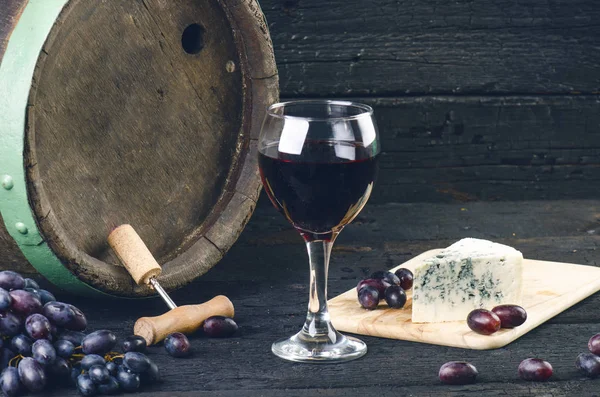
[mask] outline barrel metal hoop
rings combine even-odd
[[[87,296],[104,297],[111,296],[81,281],[65,267],[40,235],[29,201],[26,183],[24,151],[26,117],[29,94],[36,65],[45,42],[59,14],[69,0],[29,0],[9,40],[0,68],[0,179],[3,183],[0,192],[0,209],[7,231],[17,244],[25,257],[35,269],[55,285],[65,290]]]

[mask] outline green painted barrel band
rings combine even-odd
[[[78,279],[70,270],[65,267],[40,235],[32,210],[29,204],[26,183],[24,153],[25,131],[27,107],[34,71],[44,44],[58,16],[68,0],[29,0],[10,38],[4,57],[0,66],[0,179],[2,188],[0,188],[0,210],[7,230],[31,265],[52,283],[65,290],[83,295],[106,297],[110,295],[96,289]]]

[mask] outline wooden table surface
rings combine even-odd
[[[315,365],[290,363],[277,358],[270,352],[270,345],[275,339],[296,333],[303,323],[308,297],[308,273],[307,258],[301,239],[263,197],[256,212],[239,240],[218,265],[191,285],[172,294],[178,305],[203,302],[218,294],[225,294],[233,301],[240,330],[238,335],[229,339],[208,339],[199,334],[191,339],[195,354],[189,359],[173,359],[161,347],[150,348],[150,357],[156,361],[164,377],[164,383],[145,390],[148,396],[347,396],[353,395],[472,396],[564,396],[598,395],[600,380],[588,380],[577,374],[574,364],[575,357],[585,350],[589,337],[600,331],[600,295],[596,294],[566,311],[504,348],[488,351],[475,351],[369,337],[362,337],[370,349],[364,358],[341,364]],[[521,250],[525,257],[597,266],[600,241],[600,201],[567,201],[477,202],[457,204],[400,204],[368,205],[358,219],[344,230],[335,245],[330,267],[329,296],[334,296],[352,287],[361,279],[375,270],[389,268],[429,249],[443,247],[456,240],[467,236],[485,238],[511,245]],[[96,301],[60,296],[71,300],[87,314],[91,329],[107,328],[116,331],[121,338],[130,333],[136,317],[144,315],[158,315],[166,309],[160,300],[126,301]],[[436,378],[439,367],[449,360],[468,360],[478,367],[481,376],[476,384],[467,386],[445,386]],[[547,383],[532,383],[519,380],[516,371],[520,361],[529,357],[542,357],[553,365],[556,374]],[[76,396],[75,389],[56,391],[52,396]]]

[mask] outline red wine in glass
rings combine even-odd
[[[318,240],[329,240],[334,232],[338,231],[354,219],[368,200],[377,172],[377,156],[372,156],[372,151],[364,148],[361,143],[338,141],[306,141],[300,155],[282,153],[278,151],[278,141],[271,144],[259,152],[259,163],[263,185],[274,206],[288,219],[307,241]],[[338,157],[337,152],[346,157]]]
[[[341,362],[359,358],[367,352],[367,345],[357,338],[339,333],[332,324],[327,305],[327,278],[332,247],[341,230],[356,217],[369,199],[377,172],[377,157],[381,150],[377,128],[371,106],[346,101],[326,100],[300,100],[274,104],[267,109],[258,141],[258,159],[263,186],[273,204],[300,233],[304,238],[309,261],[310,272],[308,308],[304,324],[299,332],[290,337],[275,341],[271,347],[272,352],[282,359],[298,362]]]

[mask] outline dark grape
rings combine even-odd
[[[91,333],[85,337],[83,339],[81,343],[83,353],[88,354],[105,354],[111,350],[116,344],[117,340],[116,335],[112,332],[108,330],[100,330]]]
[[[122,344],[122,350],[125,352],[145,352],[147,346],[147,342],[143,337],[136,335],[128,336]]]
[[[535,358],[528,358],[521,362],[518,368],[518,374],[521,379],[531,381],[544,381],[550,378],[553,373],[553,369],[550,363],[541,359]]]
[[[110,376],[107,382],[102,384],[97,385],[97,389],[100,395],[109,395],[118,394],[119,390],[119,384],[115,377],[111,376]]]
[[[70,378],[71,384],[75,387],[77,387],[77,379],[80,374],[81,374],[81,370],[78,368],[73,367],[72,369],[71,367]]]
[[[12,358],[16,356],[16,353],[7,347],[4,347],[4,348],[0,350],[0,368],[3,369],[7,367],[8,367],[9,362]]]
[[[86,371],[90,369],[92,366],[97,365],[104,365],[106,364],[105,360],[102,356],[95,354],[89,354],[84,357],[83,358],[80,363],[81,369]]]
[[[31,356],[31,350],[33,342],[30,338],[22,334],[20,334],[13,337],[11,343],[11,347],[13,351],[24,356]]]
[[[25,281],[23,277],[17,273],[9,270],[5,270],[0,272],[0,287],[4,289],[9,291],[13,289],[21,289],[25,287]]]
[[[43,289],[38,289],[38,293],[40,297],[42,304],[44,305],[49,302],[56,301],[56,299],[54,295],[48,291]]]
[[[153,384],[161,381],[161,379],[158,367],[154,362],[151,362],[148,370],[140,375],[140,380],[145,384]]]
[[[41,303],[41,296],[38,290],[34,288],[25,288],[24,290],[33,294],[37,296]]]
[[[385,300],[389,307],[397,309],[401,308],[405,305],[407,298],[406,294],[403,288],[399,286],[394,285],[389,287],[385,291]]]
[[[57,355],[66,359],[68,359],[74,352],[75,347],[73,343],[67,340],[58,340],[54,345]]]
[[[137,391],[140,386],[140,378],[138,374],[133,373],[123,370],[122,370],[117,373],[117,380],[122,389],[126,392],[133,392]]]
[[[0,312],[0,334],[7,336],[13,336],[17,335],[21,332],[22,328],[22,321],[19,317],[14,314],[10,312],[6,312],[4,313]]]
[[[513,328],[521,325],[525,322],[527,318],[527,314],[525,310],[520,306],[516,305],[501,305],[493,308],[492,311],[494,313],[500,318],[501,324],[501,328]]]
[[[220,338],[232,336],[238,330],[238,326],[235,321],[231,318],[223,316],[211,316],[204,321],[203,328],[204,332],[207,336]]]
[[[24,278],[24,283],[25,281],[24,288],[28,288],[39,289],[40,287],[38,283],[34,280],[30,278]]]
[[[87,320],[83,312],[76,307],[72,305],[68,305],[71,310],[73,311],[74,315],[73,319],[67,328],[74,331],[82,331],[86,329],[87,327]]]
[[[64,383],[70,380],[71,371],[71,367],[67,360],[61,357],[57,357],[55,361],[47,366],[48,379],[57,383]]]
[[[97,390],[96,386],[88,374],[82,374],[77,377],[77,387],[79,392],[84,396],[93,396],[97,394]]]
[[[12,299],[8,291],[2,288],[0,288],[0,311],[5,311],[9,309],[11,305],[12,301]]]
[[[41,339],[34,342],[31,349],[32,353],[34,359],[42,365],[46,366],[52,363],[56,360],[57,355],[55,350],[52,344],[49,340]]]
[[[439,379],[444,383],[454,385],[462,385],[475,383],[478,372],[475,366],[467,362],[452,361],[442,365],[439,371]]]
[[[109,378],[110,378],[110,374],[108,370],[105,366],[106,365],[94,365],[89,368],[88,373],[90,377],[90,378],[94,383],[99,384],[108,382]]]
[[[109,372],[111,376],[116,376],[118,372],[118,367],[116,363],[112,362],[107,362],[105,366],[106,368]]]
[[[69,342],[73,343],[73,345],[77,346],[81,345],[83,339],[86,335],[87,334],[81,332],[68,330],[60,330],[58,333],[58,339],[65,340],[69,341]]]
[[[400,285],[400,281],[398,277],[393,273],[388,271],[377,271],[372,274],[369,278],[376,279],[381,279],[391,285]]]
[[[365,286],[369,286],[373,287],[377,289],[380,297],[384,297],[385,289],[390,286],[390,284],[386,282],[385,282],[381,279],[366,279],[360,281],[357,286],[357,292]]]
[[[580,353],[576,359],[576,368],[582,373],[588,377],[593,378],[597,377],[600,373],[600,358],[594,354],[590,353]]]
[[[52,323],[59,327],[74,331],[81,331],[85,329],[87,325],[87,320],[80,310],[73,306],[62,302],[53,301],[46,303],[43,307],[42,314],[48,318]]]
[[[51,338],[51,326],[49,320],[45,316],[36,313],[31,315],[26,319],[25,324],[25,329],[27,333],[31,338],[36,339],[47,339]]]
[[[12,299],[11,307],[12,311],[23,316],[27,316],[34,313],[40,313],[42,310],[42,306],[41,301],[36,295],[31,293],[24,290],[13,290],[9,292]]]
[[[183,357],[188,356],[192,352],[190,343],[188,339],[183,333],[176,332],[167,336],[164,341],[164,345],[166,350],[171,356],[176,357]]]
[[[369,286],[362,287],[358,293],[358,300],[362,307],[369,310],[373,310],[377,308],[380,298],[378,290],[376,288]]]
[[[150,366],[150,361],[147,356],[142,353],[136,352],[127,352],[124,356],[123,361],[123,365],[130,370],[135,373],[142,373],[148,370]]]
[[[0,375],[0,387],[4,394],[9,397],[13,397],[17,396],[21,394],[23,388],[19,378],[18,369],[13,367],[9,367],[4,369]]]
[[[396,270],[395,274],[398,278],[400,280],[400,284],[399,284],[405,291],[411,289],[413,285],[414,276],[412,272],[408,269],[404,268],[399,268],[401,269]]]
[[[25,357],[18,363],[18,373],[22,384],[31,392],[38,392],[43,390],[46,385],[46,375],[42,366],[37,361],[30,357]]]
[[[588,347],[591,353],[595,354],[596,355],[600,355],[600,334],[596,334],[589,339],[588,343]]]
[[[469,313],[467,319],[467,323],[470,329],[477,333],[485,335],[489,335],[494,333],[500,329],[501,324],[500,320],[496,314],[488,310],[482,309],[475,309]]]

